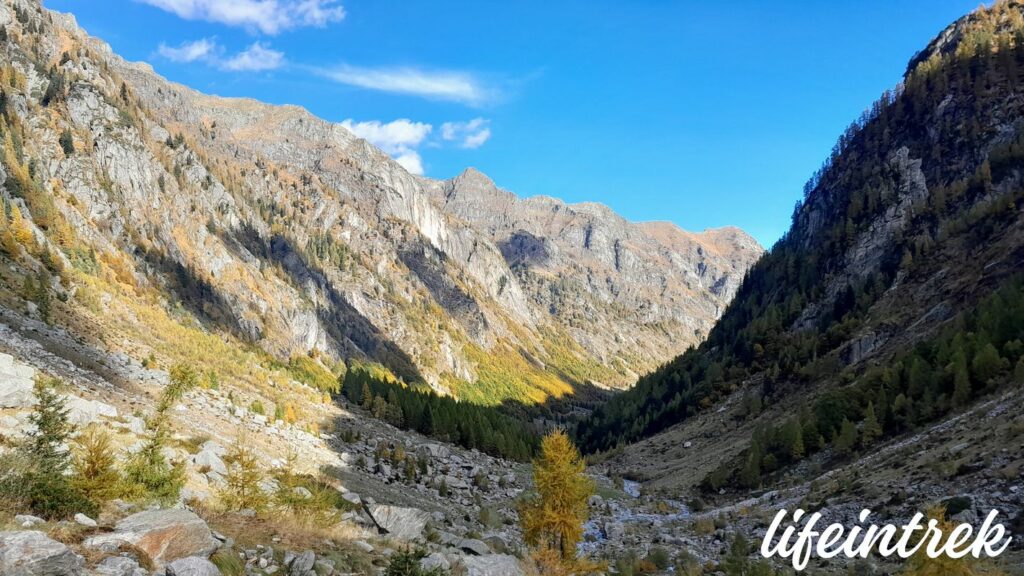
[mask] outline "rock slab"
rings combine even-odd
[[[63,544],[52,539],[38,531],[15,531],[11,532],[0,532],[0,574],[7,576],[77,576],[83,573],[84,560]]]
[[[196,556],[207,558],[217,547],[217,543],[206,523],[198,515],[186,510],[171,509],[146,511],[126,517],[117,524],[113,532],[92,537],[83,542],[86,547],[108,551],[112,551],[122,544],[129,544],[145,552],[155,564],[162,565],[178,559]]]
[[[431,518],[427,512],[418,509],[378,504],[367,504],[366,509],[371,518],[378,528],[391,537],[401,540],[413,540],[422,536],[426,524]]]
[[[189,557],[176,560],[166,566],[166,576],[220,576],[220,571],[214,564],[205,558],[201,557]]]

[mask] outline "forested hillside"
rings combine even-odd
[[[635,388],[616,397],[579,424],[575,436],[588,451],[604,451],[644,438],[720,406],[725,400],[742,403],[744,418],[755,418],[767,405],[787,405],[793,419],[758,428],[744,453],[707,477],[707,485],[716,489],[728,480],[749,488],[761,484],[761,475],[832,444],[840,453],[934,420],[1024,375],[1024,320],[1020,279],[1013,275],[1024,268],[1021,210],[1024,200],[1021,169],[1024,165],[1024,93],[1024,22],[1021,3],[1004,1],[959,20],[913,60],[902,85],[884,94],[841,136],[827,161],[806,185],[803,200],[795,207],[791,230],[749,271],[736,297],[705,342],[643,378]]]

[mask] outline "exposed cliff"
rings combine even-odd
[[[8,208],[18,207],[18,225],[32,228],[36,244],[7,254],[25,268],[9,280],[14,294],[24,275],[47,267],[57,293],[71,295],[88,283],[90,313],[109,320],[112,292],[244,343],[254,343],[280,361],[312,353],[326,367],[350,358],[380,362],[402,377],[481,402],[539,401],[587,382],[619,387],[700,340],[729,300],[748,265],[761,253],[756,243],[739,231],[692,236],[672,227],[655,235],[597,205],[567,206],[552,199],[518,199],[473,170],[447,182],[414,177],[385,154],[340,126],[318,119],[302,109],[205,95],[161,78],[146,64],[126,62],[78,27],[72,16],[45,11],[35,1],[9,0],[0,9],[8,39],[2,43],[10,152],[4,165],[10,183],[3,195]],[[82,298],[68,297],[58,305],[57,322],[82,314]],[[153,331],[139,314],[137,325],[117,320],[125,333]],[[58,273],[42,261],[44,254],[61,261],[67,273]],[[152,341],[142,353],[175,354]],[[92,327],[97,333],[110,333],[111,326]],[[512,203],[519,214],[507,220]]]

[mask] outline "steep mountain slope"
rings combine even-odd
[[[35,1],[9,0],[0,9],[4,59],[6,229],[27,230],[8,245],[7,257],[22,267],[5,281],[13,298],[26,277],[45,270],[60,303],[54,316],[63,325],[84,314],[89,333],[120,334],[139,347],[131,353],[181,358],[187,353],[150,336],[160,328],[145,322],[153,309],[243,345],[254,344],[281,362],[312,354],[323,369],[334,369],[339,359],[380,362],[400,377],[479,402],[538,402],[584,383],[622,386],[702,337],[733,294],[740,277],[761,249],[740,231],[728,232],[730,248],[719,251],[719,241],[696,234],[689,243],[659,243],[605,208],[565,206],[550,200],[512,200],[573,215],[531,235],[557,254],[551,269],[523,262],[513,245],[525,223],[487,224],[502,218],[508,202],[486,193],[486,179],[473,171],[445,183],[412,176],[383,153],[338,125],[319,120],[300,108],[208,96],[162,79],[145,64],[127,63],[77,27],[71,16],[46,12]],[[148,309],[129,321],[109,314],[112,294]],[[672,271],[657,276],[665,287],[685,278],[686,288],[647,288],[645,274],[668,264]],[[589,279],[576,283],[569,275],[585,270]],[[590,325],[615,326],[596,337]],[[572,258],[585,262],[570,269],[559,269]]]
[[[578,426],[577,438],[589,451],[611,451],[607,466],[618,473],[637,475],[655,485],[727,501],[742,499],[761,488],[802,486],[793,497],[816,506],[836,497],[897,514],[962,491],[972,491],[977,510],[995,507],[1012,516],[1020,509],[1012,496],[1020,452],[1021,428],[1011,425],[1024,381],[1024,211],[1024,3],[1004,0],[955,22],[913,60],[903,83],[876,102],[840,139],[828,161],[806,187],[789,232],[749,272],[732,303],[700,347],[673,360],[597,410]],[[872,493],[837,481],[852,475],[878,487]],[[988,418],[986,432],[963,427],[972,418]]]
[[[704,318],[717,318],[742,279],[742,274],[760,255],[761,249],[753,239],[734,227],[691,234],[669,223],[633,224],[601,205],[590,203],[570,205],[549,197],[520,198],[495,186],[485,175],[471,169],[451,180],[429,187],[439,206],[482,232],[499,249],[530,301],[561,320],[578,343],[603,364],[612,364],[625,376],[635,377],[633,371],[649,364],[645,350],[681,350],[705,335],[709,327]]]

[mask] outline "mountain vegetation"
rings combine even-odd
[[[341,392],[350,402],[363,408],[374,416],[402,429],[413,430],[442,441],[454,443],[508,459],[526,461],[533,455],[539,443],[539,430],[494,407],[458,401],[452,397],[439,395],[428,387],[405,384],[380,365],[353,364],[345,374]]]
[[[837,381],[841,387],[796,411],[806,416],[757,433],[737,481],[744,486],[758,485],[760,473],[837,442],[842,453],[933,419],[1009,381],[1021,360],[1024,319],[1020,315],[1020,282],[1009,277],[1020,267],[1020,244],[1015,240],[1024,194],[1020,173],[1024,152],[1019,86],[1024,70],[1024,23],[1018,3],[1001,1],[958,22],[955,43],[935,45],[915,60],[902,85],[884,95],[842,135],[824,166],[805,186],[805,198],[794,209],[792,228],[747,274],[736,296],[705,342],[641,379],[636,387],[614,398],[578,425],[576,436],[585,451],[605,451],[651,435],[708,410],[742,389],[754,415],[765,405],[823,381]],[[948,295],[961,313],[942,337],[922,330],[919,347],[901,335],[920,315],[899,326],[891,313],[939,281],[956,290],[958,278],[984,287]],[[853,351],[860,337],[881,332],[893,336],[884,350],[897,355],[879,369],[867,369]],[[990,266],[949,267],[969,254]],[[725,479],[721,472],[708,480],[715,487]],[[933,328],[941,318],[932,316],[922,328]]]

